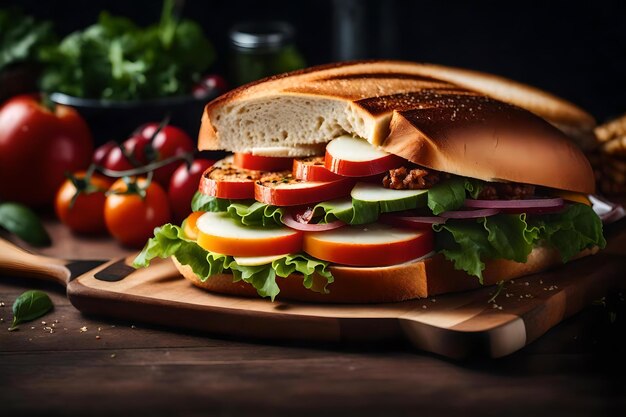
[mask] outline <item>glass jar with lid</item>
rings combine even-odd
[[[231,82],[235,85],[240,85],[272,75],[302,68],[306,65],[302,56],[294,45],[295,31],[291,24],[279,21],[266,21],[264,22],[251,22],[235,25],[229,33],[231,49],[230,74]]]

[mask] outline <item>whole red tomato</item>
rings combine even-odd
[[[158,183],[152,182],[146,187],[147,181],[140,177],[136,183],[139,188],[144,188],[145,195],[143,197],[138,194],[128,193],[128,184],[122,179],[117,180],[111,187],[104,206],[104,217],[107,228],[113,237],[124,245],[138,248],[144,245],[148,239],[152,237],[154,228],[170,221],[171,216],[167,194]]]
[[[139,159],[144,158],[149,161],[152,160],[160,161],[168,158],[186,153],[191,152],[195,149],[195,145],[191,138],[182,129],[166,124],[152,140],[153,155],[146,155],[147,149],[139,139],[134,156]],[[174,162],[156,170],[154,173],[154,179],[164,187],[168,187],[171,176],[178,166],[179,162]],[[142,126],[136,131],[134,136],[139,136],[149,140],[154,136],[159,124],[157,123],[149,123]]]
[[[36,96],[17,96],[7,101],[0,109],[0,198],[15,201],[34,206],[40,206],[52,203],[59,187],[65,179],[64,172],[72,172],[87,168],[91,160],[93,148],[92,136],[86,123],[76,111],[70,107],[58,105],[52,110],[44,107]]]
[[[113,181],[107,177],[102,176],[98,174],[92,174],[87,185],[84,172],[74,173],[76,183],[69,179],[62,184],[56,196],[55,203],[55,212],[62,223],[75,232],[89,234],[94,233],[102,233],[106,231],[104,216],[104,207],[106,198],[105,193],[109,188]],[[80,192],[76,198],[77,189],[76,182],[79,186]]]
[[[195,159],[188,170],[186,163],[182,163],[174,172],[171,178],[168,190],[168,195],[172,209],[174,220],[178,223],[182,221],[191,211],[191,203],[193,196],[198,189],[198,185],[203,172],[208,168],[213,165],[215,161],[203,159]]]

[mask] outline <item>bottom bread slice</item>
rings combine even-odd
[[[286,278],[276,277],[280,292],[277,299],[323,303],[371,303],[396,302],[478,288],[482,286],[476,278],[454,268],[453,264],[440,254],[426,259],[387,267],[360,267],[332,266],[331,271],[334,277],[334,282],[328,286],[329,293],[325,294],[307,289],[302,285],[303,275],[293,274]],[[504,259],[488,260],[484,272],[484,285],[492,285],[500,281],[505,281],[542,271],[563,263],[557,251],[544,247],[537,247],[530,254],[526,263],[519,263]],[[181,265],[176,259],[172,258],[180,273],[195,285],[212,292],[247,297],[258,297],[255,289],[249,284],[242,281],[234,282],[232,274],[221,274],[212,276],[203,283],[188,265]],[[313,287],[319,291],[323,288],[326,279],[315,277]],[[586,250],[580,253],[577,257],[588,256],[596,251]]]

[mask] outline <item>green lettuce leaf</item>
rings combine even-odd
[[[233,282],[242,280],[252,285],[261,297],[270,297],[272,302],[280,291],[276,281],[276,276],[285,277],[295,272],[301,273],[304,277],[303,285],[308,289],[316,290],[313,286],[314,275],[316,274],[326,279],[322,292],[328,292],[327,285],[333,282],[334,278],[330,272],[328,263],[314,258],[304,253],[287,255],[269,264],[254,266],[243,266],[238,264],[233,257],[214,253],[204,250],[193,241],[186,238],[181,228],[170,223],[155,229],[154,237],[150,239],[140,254],[135,259],[132,265],[136,268],[149,266],[151,260],[155,258],[167,258],[173,255],[182,265],[189,265],[194,273],[204,282],[212,276],[227,271],[233,274]]]
[[[501,258],[525,263],[534,246],[542,242],[548,246],[558,250],[564,263],[581,251],[596,246],[604,249],[606,242],[602,234],[602,222],[591,208],[582,204],[573,204],[562,213],[546,215],[528,216],[524,214],[518,215],[496,215],[474,221],[460,220],[450,220],[444,224],[434,226],[437,250],[454,263],[456,269],[463,270],[483,281],[484,260]]]
[[[468,178],[456,177],[442,182],[434,186],[428,190],[428,206],[436,216],[446,211],[456,210],[463,206],[466,198],[466,191],[474,199],[478,198],[485,185],[484,181]]]
[[[257,202],[255,202],[249,205],[242,203],[232,203],[228,206],[227,211],[230,217],[247,226],[261,226],[265,227],[282,226],[282,217],[284,213],[284,209],[279,207]]]
[[[446,211],[455,210],[462,206],[466,197],[465,180],[462,178],[454,178],[442,182],[429,189],[428,194],[428,206],[435,215],[438,215]]]
[[[217,212],[221,212],[226,211],[228,207],[231,203],[231,200],[226,199],[222,199],[204,194],[198,191],[194,195],[192,199],[191,205],[192,211]]]
[[[471,178],[465,178],[464,185],[466,190],[473,199],[477,199],[485,186],[485,182],[483,181]]]
[[[561,255],[563,262],[566,262],[582,250],[597,246],[602,249],[606,246],[606,241],[602,232],[602,223],[591,207],[583,204],[573,204],[565,213],[540,216],[529,221],[530,226],[535,229],[540,238],[546,241],[548,245],[558,249]]]

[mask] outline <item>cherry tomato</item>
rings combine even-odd
[[[92,160],[93,163],[100,166],[104,166],[105,162],[107,159],[109,154],[113,149],[117,147],[117,143],[114,141],[109,141],[104,144],[98,147],[94,152]]]
[[[204,76],[202,80],[194,86],[192,90],[192,94],[197,98],[206,98],[212,96],[216,96],[228,90],[227,84],[225,80],[222,76],[215,74],[210,74],[205,76]]]
[[[119,145],[111,148],[106,157],[103,164],[105,168],[114,171],[124,171],[132,169],[138,166],[144,165],[149,162],[145,150],[150,141],[149,138],[139,135],[133,135],[121,144],[121,148]],[[132,157],[133,161],[132,161],[125,155],[129,155]]]
[[[17,96],[7,101],[0,109],[0,198],[15,201],[34,206],[40,206],[52,203],[58,189],[65,179],[65,172],[72,172],[87,168],[92,158],[93,146],[91,134],[88,127],[82,118],[73,108],[57,104],[53,110],[44,107],[36,96]]]
[[[174,222],[181,222],[191,211],[191,202],[194,195],[198,189],[198,185],[204,171],[213,165],[214,161],[203,159],[195,159],[188,170],[186,163],[182,163],[174,172],[171,178],[168,190],[168,195],[173,214]]]
[[[75,184],[71,180],[66,179],[59,189],[56,196],[55,203],[55,211],[61,222],[73,231],[78,233],[93,234],[102,233],[106,232],[106,227],[104,219],[104,206],[106,198],[105,193],[109,188],[112,182],[109,178],[93,173],[88,184],[84,184],[80,191],[72,206],[72,201],[77,191]],[[83,180],[85,176],[84,172],[74,173],[74,177],[79,180]]]
[[[143,162],[161,161],[170,157],[179,155],[191,152],[195,149],[195,145],[191,138],[181,129],[177,127],[169,125],[164,126],[155,137],[154,135],[160,123],[149,123],[140,127],[135,133],[133,137],[137,136],[141,137],[149,143],[150,139],[154,136],[151,144],[155,155],[146,155],[146,146],[142,140],[138,140],[135,151],[133,153],[137,159]],[[168,187],[171,176],[179,165],[179,162],[174,162],[158,169],[154,173],[154,179],[164,187]]]
[[[243,169],[263,171],[280,171],[292,169],[293,163],[293,158],[287,157],[274,157],[254,155],[250,153],[234,153],[234,165],[239,168]]]
[[[107,228],[113,237],[125,246],[140,248],[153,234],[154,228],[170,221],[171,216],[167,194],[159,184],[152,182],[145,190],[144,198],[137,194],[117,194],[128,191],[128,186],[123,179],[118,179],[111,187],[105,203],[104,212],[105,221]],[[146,181],[143,177],[137,180],[137,185],[143,189],[146,185]]]

